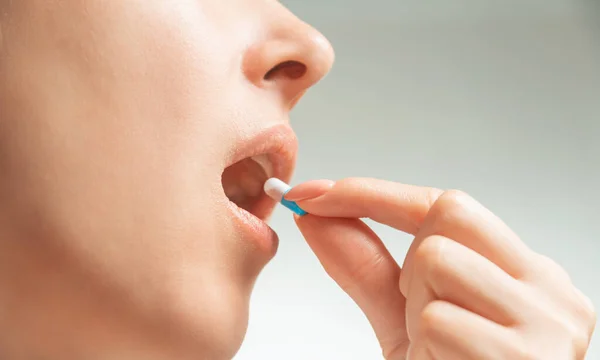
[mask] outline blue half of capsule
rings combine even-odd
[[[283,194],[283,195],[280,203],[287,208],[296,214],[300,216],[303,216],[308,214],[308,213],[298,206],[296,202],[287,200],[286,201],[285,196],[291,189],[287,191]]]

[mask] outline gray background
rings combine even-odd
[[[290,0],[282,2],[298,15],[326,34],[336,49],[337,59],[331,74],[307,95],[294,112],[292,120],[301,142],[299,164],[294,183],[315,178],[337,179],[348,176],[371,176],[408,183],[466,190],[503,218],[533,248],[556,259],[571,273],[573,280],[600,309],[600,243],[598,237],[600,204],[600,1],[536,0],[411,1],[399,0]],[[375,337],[364,317],[351,300],[328,278],[303,240],[287,209],[278,208],[271,224],[281,237],[280,252],[260,277],[252,301],[248,337],[236,359],[382,359]],[[380,226],[375,227],[401,262],[409,245],[410,237]],[[600,359],[600,335],[596,334],[588,359]]]

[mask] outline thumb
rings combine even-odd
[[[357,219],[327,218],[307,215],[302,217],[296,217],[296,223],[311,248],[328,274],[356,303],[366,316],[374,330],[386,359],[404,359],[409,343],[405,321],[405,299],[399,289],[400,268],[377,235],[363,222]]]

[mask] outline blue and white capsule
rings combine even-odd
[[[303,216],[308,213],[302,209],[298,206],[296,202],[287,200],[283,197],[292,189],[289,185],[279,179],[275,178],[270,178],[265,182],[264,186],[264,190],[267,195],[287,208],[299,216]]]

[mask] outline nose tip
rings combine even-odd
[[[294,17],[293,20],[287,19],[282,20],[268,32],[268,36],[264,37],[249,48],[245,54],[243,69],[246,76],[253,84],[260,88],[275,90],[280,94],[284,102],[292,107],[306,91],[309,88],[321,80],[330,70],[333,64],[335,56],[332,45],[320,32]]]
[[[313,29],[314,34],[311,38],[309,47],[312,47],[313,59],[306,61],[312,63],[312,74],[314,82],[313,84],[317,82],[327,75],[333,66],[335,55],[334,50],[331,44],[325,36],[316,30]]]

